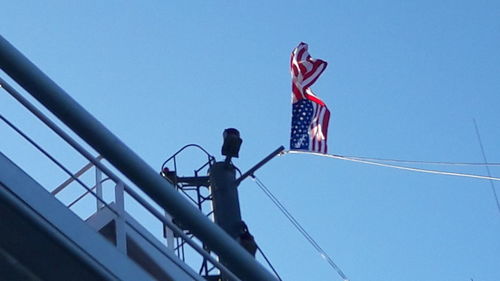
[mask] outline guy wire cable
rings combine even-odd
[[[257,249],[263,257],[276,276],[277,277],[279,281],[283,281],[283,280],[274,267],[270,261],[264,253],[260,247],[260,246],[257,245]]]
[[[360,160],[372,161],[379,162],[388,162],[399,163],[416,164],[434,165],[455,166],[500,166],[500,162],[492,162],[488,163],[482,162],[464,162],[442,161],[434,161],[412,160],[388,158],[369,157],[361,156],[343,155],[331,154],[329,155],[345,158]],[[306,153],[305,151],[301,151],[289,150],[281,153],[281,155],[289,153]],[[307,152],[310,153],[314,154],[314,152]]]
[[[444,171],[425,169],[395,165],[382,163],[374,161],[363,160],[359,158],[355,158],[338,155],[330,154],[326,154],[307,151],[301,151],[289,150],[284,152],[281,154],[310,154],[318,156],[331,158],[349,161],[384,167],[417,172],[432,174],[436,174],[453,176],[462,177],[482,179],[492,180],[496,181],[500,181],[500,178],[496,177],[477,175],[473,174],[459,173]]]
[[[344,281],[350,281],[340,268],[336,265],[332,259],[319,245],[312,237],[300,224],[294,217],[283,205],[274,195],[263,183],[263,182],[254,175],[251,175],[252,178],[259,187],[271,200],[280,210],[294,226],[308,241],[316,250],[322,258],[328,262],[329,264],[338,274]]]
[[[486,156],[482,142],[480,135],[479,129],[478,127],[475,119],[473,119],[476,135],[477,136],[481,151],[484,162],[487,162],[487,160]],[[494,183],[492,179],[490,179],[490,184],[494,197],[498,211],[500,212],[500,204],[496,190]],[[485,166],[488,176],[491,177],[491,175],[490,170],[488,166]]]
[[[353,156],[344,155],[340,157],[343,157],[355,159],[371,161],[386,162],[400,163],[417,164],[435,165],[456,166],[500,166],[500,163],[496,162],[490,163],[465,162],[461,162],[439,161],[432,161],[410,160],[399,159],[381,158],[371,157]],[[335,156],[340,156],[339,154]]]

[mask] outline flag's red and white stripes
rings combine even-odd
[[[313,103],[314,109],[314,114],[313,118],[311,122],[309,134],[310,134],[310,150],[317,152],[323,153],[327,153],[327,137],[329,120],[330,116],[330,112],[326,106],[321,104]]]
[[[302,42],[292,52],[290,61],[292,82],[292,104],[302,99],[313,101],[314,113],[309,129],[309,150],[322,153],[327,153],[327,136],[330,113],[325,103],[318,97],[314,94],[310,88],[315,82],[327,67],[327,62],[320,59],[313,59],[308,52],[308,45]]]
[[[308,45],[302,42],[294,50],[291,55],[291,66],[292,86],[292,90],[294,101],[299,100],[303,98],[307,98],[319,103],[324,104],[319,98],[315,97],[312,91],[306,94],[306,91],[319,77],[326,68],[327,66],[327,62],[320,59],[313,59],[308,52]],[[307,97],[312,95],[312,98]]]

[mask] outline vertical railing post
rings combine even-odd
[[[124,194],[124,187],[123,182],[119,181],[115,187],[115,204],[118,215],[115,221],[116,231],[116,245],[119,250],[124,253],[128,252],[127,251],[126,242],[125,218]]]
[[[175,249],[174,240],[174,234],[172,230],[167,226],[165,224],[164,229],[165,236],[167,246],[169,249],[173,250]],[[165,213],[165,217],[168,221],[172,221],[172,218],[170,214],[169,214],[165,210],[164,215]]]
[[[102,171],[96,167],[95,166],[95,170],[96,194],[97,198],[96,199],[96,204],[97,212],[104,206],[103,202],[102,181]]]

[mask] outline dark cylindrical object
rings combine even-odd
[[[236,170],[234,166],[225,162],[216,162],[210,169],[209,174],[211,187],[213,207],[215,222],[231,236],[235,239],[240,235],[241,216],[238,192],[236,182]]]
[[[237,129],[233,128],[229,128],[224,130],[223,135],[223,145],[221,151],[222,155],[227,156],[229,159],[233,157],[236,158],[240,157],[239,156],[239,152],[242,142],[239,131]]]

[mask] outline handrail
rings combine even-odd
[[[64,166],[52,156],[33,140],[29,137],[12,123],[3,116],[0,113],[0,120],[1,120],[20,135],[22,137],[31,144],[44,155],[47,157],[55,164],[65,172],[72,178],[76,181],[89,192],[93,194],[94,194],[91,188],[89,187],[85,184],[77,177],[73,174]],[[97,196],[96,195],[97,200],[104,205],[108,207],[107,203]],[[116,211],[111,208],[110,208],[112,211],[116,213]]]
[[[106,174],[111,180],[118,184],[119,182],[123,183],[124,189],[128,194],[150,212],[165,225],[171,229],[174,233],[184,239],[186,243],[190,245],[194,249],[201,255],[208,260],[230,279],[233,280],[240,280],[229,269],[218,261],[205,250],[197,244],[178,227],[172,222],[168,220],[130,187],[124,183],[120,178],[104,165],[102,162],[98,161],[98,158],[103,156],[95,157],[73,139],[25,98],[0,77],[0,86],[4,89],[24,106],[72,147],[90,161],[88,165],[91,163]],[[90,193],[99,200],[103,200],[92,192],[88,191]],[[104,202],[109,209],[116,214],[119,214],[112,208],[111,208]],[[78,178],[73,175],[72,178],[83,184]],[[52,161],[56,160],[49,157]]]
[[[71,177],[54,189],[51,193],[52,195],[56,195],[57,194],[74,181],[74,179],[75,178]],[[77,172],[73,175],[78,178],[91,168],[95,166],[94,165],[92,162],[90,162],[82,168]],[[104,158],[100,155],[95,158],[97,162]]]
[[[69,204],[68,203],[67,207],[70,208],[80,200],[88,194],[92,192],[89,191],[86,191]],[[112,180],[110,178],[106,178],[100,181],[101,184],[108,180]],[[98,184],[95,184],[91,189],[93,191],[96,187],[97,189]],[[97,197],[94,193],[91,194]]]
[[[173,159],[181,152],[185,149],[189,147],[194,147],[198,148],[204,152],[208,157],[209,161],[216,159],[209,153],[209,152],[199,145],[197,144],[187,144],[181,148],[167,159],[168,160],[165,160],[161,166],[161,170],[163,170],[166,164],[167,163],[171,160]]]

